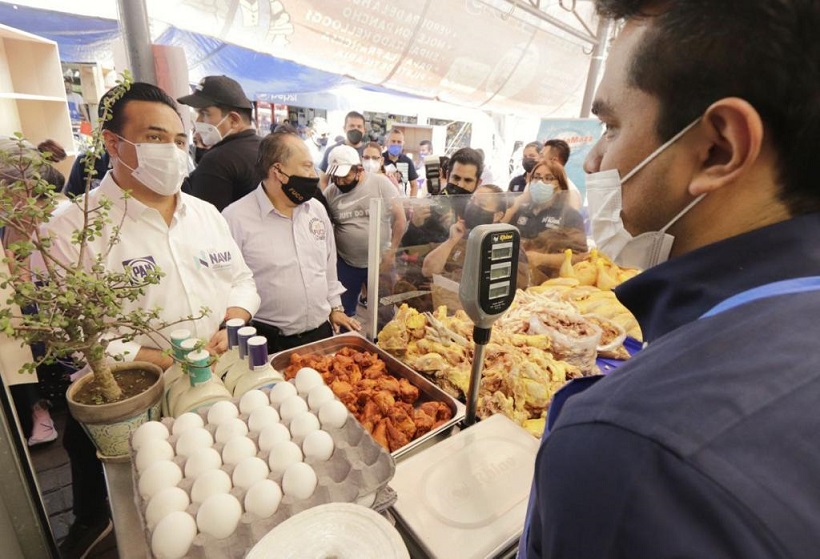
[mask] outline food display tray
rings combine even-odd
[[[460,422],[466,414],[466,407],[430,381],[373,343],[358,334],[346,333],[312,343],[300,346],[274,354],[271,359],[271,365],[280,372],[289,367],[292,354],[329,356],[346,347],[359,351],[375,353],[385,362],[388,373],[398,378],[404,378],[419,390],[419,399],[416,404],[432,401],[442,402],[450,409],[452,416],[450,420],[392,453],[393,457],[397,460],[419,448]]]

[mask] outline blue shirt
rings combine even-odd
[[[820,353],[817,349],[820,293],[816,291],[758,300],[702,320],[697,319],[723,300],[758,286],[793,278],[820,275],[820,214],[809,214],[710,245],[646,271],[616,290],[617,297],[635,314],[650,345],[620,369],[567,401],[549,436],[543,442],[536,460],[529,538],[522,543],[528,559],[539,557],[580,559],[618,557],[633,559],[694,558],[815,558],[820,548],[820,413]]]

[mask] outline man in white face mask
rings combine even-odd
[[[815,490],[820,463],[816,421],[820,384],[817,318],[820,314],[820,191],[816,166],[820,132],[820,11],[817,0],[744,0],[740,2],[694,2],[682,0],[595,0],[600,16],[626,19],[612,46],[592,109],[607,128],[585,163],[593,237],[605,253],[646,270],[615,290],[616,297],[637,317],[647,346],[611,375],[574,380],[555,394],[549,408],[546,433],[536,459],[534,483],[518,557],[651,559],[672,557],[765,559],[816,557],[820,546],[820,492]]]
[[[227,318],[240,318],[248,322],[260,303],[251,273],[230,233],[227,222],[212,205],[179,191],[185,174],[187,138],[173,99],[156,86],[135,82],[123,97],[114,102],[110,119],[103,124],[105,146],[113,167],[89,194],[89,208],[97,207],[104,198],[112,203],[108,225],[90,242],[85,264],[90,266],[98,256],[106,268],[115,271],[129,270],[136,276],[149,269],[158,269],[164,274],[159,283],[148,287],[140,300],[127,303],[121,311],[159,308],[161,319],[171,322],[189,316],[198,316],[202,307],[211,308],[209,316],[173,328],[187,327],[195,337],[206,340],[209,351],[217,355],[227,350],[227,334],[221,326]],[[75,524],[61,547],[62,557],[81,557],[111,527],[107,512],[105,484],[93,447],[76,422],[69,418],[64,439],[72,465]],[[77,246],[70,242],[73,232],[83,225],[82,204],[69,204],[59,207],[47,226],[54,239],[53,248],[64,262],[79,259]],[[171,358],[163,352],[168,344],[157,345],[159,338],[140,335],[130,341],[112,340],[106,348],[111,358],[154,362],[164,369],[171,365]],[[118,225],[120,240],[108,250],[108,243]]]
[[[261,179],[257,173],[255,163],[262,138],[257,134],[252,121],[252,103],[246,96],[240,84],[227,76],[207,76],[200,81],[192,94],[178,98],[178,102],[196,108],[195,136],[207,149],[198,162],[197,166],[186,182],[184,190],[215,205],[220,211],[254,189]]]

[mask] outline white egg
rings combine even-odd
[[[209,424],[218,426],[222,423],[230,419],[237,418],[239,415],[239,411],[235,404],[229,401],[226,400],[214,403],[208,411],[207,418]]]
[[[210,432],[203,427],[194,427],[187,430],[180,435],[176,442],[176,451],[177,455],[188,457],[197,450],[213,446],[214,441]]]
[[[259,450],[263,452],[269,452],[275,443],[281,441],[291,441],[291,434],[287,427],[280,423],[276,423],[263,428],[259,435],[258,442]]]
[[[290,465],[284,473],[282,484],[282,488],[285,495],[301,500],[309,498],[314,493],[318,480],[315,472],[312,467],[304,463],[301,462]]]
[[[195,479],[205,472],[210,470],[219,469],[222,465],[222,460],[218,451],[210,446],[206,448],[201,448],[195,451],[190,455],[185,463],[184,472],[186,478]]]
[[[259,457],[251,457],[245,459],[238,463],[233,471],[232,478],[233,486],[247,489],[256,483],[266,478],[269,473],[269,469],[267,463]]]
[[[148,500],[159,491],[164,488],[176,486],[182,478],[182,472],[178,465],[173,462],[167,460],[153,463],[139,476],[138,488],[139,492],[143,499]]]
[[[283,401],[292,396],[297,395],[297,388],[290,382],[279,382],[273,386],[270,392],[270,401],[272,405],[278,409]]]
[[[222,451],[222,459],[224,464],[236,465],[245,458],[251,457],[256,455],[257,450],[253,441],[246,437],[235,437],[226,443]]]
[[[318,419],[313,413],[306,411],[299,414],[292,419],[289,427],[293,441],[299,444],[304,440],[305,436],[312,432],[320,429],[320,424]]]
[[[190,500],[188,494],[182,489],[178,487],[168,487],[159,491],[150,499],[145,512],[145,518],[148,529],[152,532],[155,527],[164,517],[173,512],[180,511],[184,511],[190,504]]]
[[[239,405],[240,412],[243,414],[250,414],[256,409],[267,406],[269,402],[268,397],[265,393],[260,390],[250,390],[241,397]]]
[[[323,428],[333,427],[334,428],[341,428],[346,423],[348,416],[348,411],[344,404],[337,400],[336,400],[326,402],[320,407],[319,414],[320,421]]]
[[[332,456],[335,445],[331,435],[325,431],[317,430],[308,434],[303,441],[302,448],[305,458],[309,458],[321,461],[326,461]]]
[[[151,546],[153,554],[159,559],[180,559],[187,555],[197,533],[197,524],[193,517],[186,512],[176,511],[170,513],[158,523],[152,535]]]
[[[139,450],[146,441],[159,439],[160,440],[166,440],[169,438],[170,434],[167,427],[162,423],[158,421],[149,421],[142,424],[132,435],[131,443],[134,450]]]
[[[332,390],[326,385],[322,384],[313,388],[309,393],[307,399],[310,410],[317,412],[324,403],[335,399],[335,396]]]
[[[280,486],[272,480],[265,479],[258,482],[251,487],[246,494],[244,500],[245,510],[261,518],[267,518],[273,515],[277,510],[283,496]]]
[[[148,439],[143,443],[141,447],[137,452],[135,462],[136,467],[138,472],[143,472],[149,466],[155,462],[162,460],[173,460],[174,456],[174,449],[168,441],[163,439]]]
[[[227,473],[220,469],[203,472],[195,481],[191,489],[191,500],[195,503],[202,503],[210,497],[217,494],[229,493],[232,488],[231,480]]]
[[[308,406],[304,399],[299,395],[288,397],[280,406],[279,413],[281,420],[281,422],[287,425],[297,415],[308,410]]]
[[[215,441],[221,443],[226,443],[231,439],[237,436],[245,437],[248,432],[248,427],[245,422],[238,418],[234,418],[225,421],[218,426],[215,435]]]
[[[290,465],[301,462],[303,458],[302,452],[298,445],[290,441],[281,441],[274,444],[271,449],[268,461],[271,472],[276,476],[282,475]]]
[[[251,432],[259,432],[266,427],[270,425],[279,423],[280,417],[276,410],[267,404],[265,407],[261,407],[253,411],[248,418],[248,426]]]
[[[187,412],[182,414],[174,420],[172,427],[172,433],[178,436],[192,428],[204,426],[204,421],[200,415],[192,412]]]
[[[242,512],[242,507],[237,498],[229,494],[218,494],[210,497],[202,503],[197,512],[196,522],[200,531],[219,539],[227,538],[234,533],[239,522]]]
[[[319,372],[312,368],[306,367],[302,367],[297,373],[295,377],[295,383],[298,393],[302,395],[307,395],[313,388],[324,384],[323,378]]]

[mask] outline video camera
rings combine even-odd
[[[441,192],[442,186],[442,179],[446,179],[446,171],[449,161],[449,157],[443,156],[430,155],[426,157],[424,161],[428,193],[432,195],[437,195]]]

